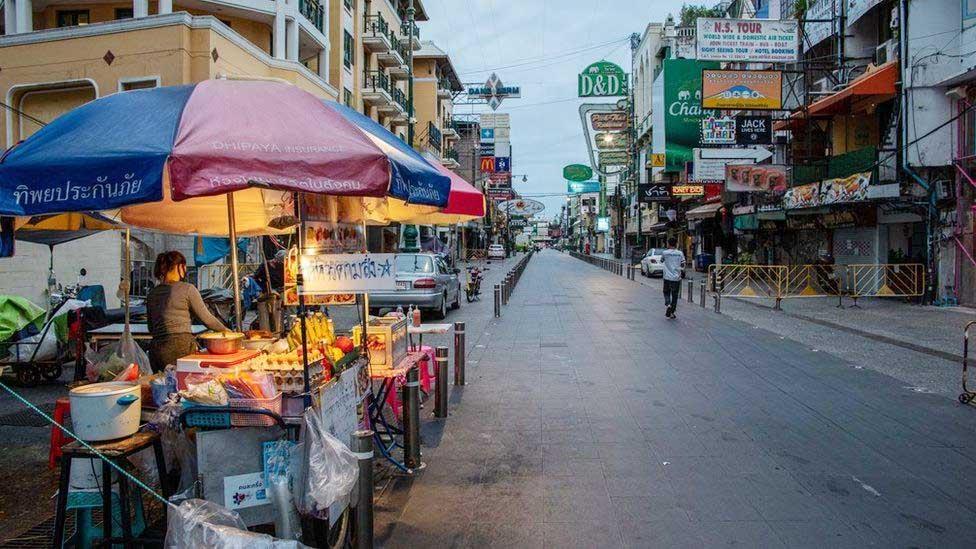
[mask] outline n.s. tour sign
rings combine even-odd
[[[616,64],[606,61],[598,61],[586,67],[578,77],[578,97],[603,97],[624,96],[628,95],[628,78],[626,73]]]
[[[701,61],[758,62],[779,63],[796,61],[798,57],[798,23],[794,21],[747,19],[698,18],[696,31],[697,49],[697,59]]]

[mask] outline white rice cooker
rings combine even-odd
[[[130,436],[138,431],[141,412],[141,385],[125,382],[107,382],[84,385],[71,390],[69,396],[72,422],[75,434],[84,441],[93,442],[112,440]]]

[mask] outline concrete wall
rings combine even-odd
[[[121,273],[122,249],[121,232],[107,231],[54,248],[54,271],[58,282],[63,285],[72,285],[76,283],[80,269],[84,267],[87,271],[86,283],[90,285],[103,285],[105,292],[107,305],[111,308],[120,306],[116,294]],[[0,294],[23,296],[40,306],[45,307],[48,270],[50,254],[47,246],[17,241],[15,257],[0,259]]]

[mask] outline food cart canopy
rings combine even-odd
[[[96,211],[162,201],[181,201],[259,188],[285,192],[307,192],[334,196],[383,197],[390,195],[410,202],[445,206],[450,180],[428,167],[428,172],[400,170],[396,187],[390,187],[394,160],[360,129],[316,97],[296,87],[278,82],[210,80],[193,85],[156,88],[119,93],[94,100],[65,114],[7,152],[0,161],[0,215],[24,216],[79,211]],[[257,202],[257,193],[252,197],[240,196],[241,201]]]
[[[73,212],[71,213],[15,218],[15,239],[22,241],[45,245],[51,247],[82,238],[107,230],[117,230],[123,228],[120,223],[114,221],[108,216],[95,212]]]
[[[437,161],[432,160],[428,161],[442,173],[451,178],[451,187],[447,206],[442,210],[438,211],[428,207],[408,205],[401,201],[390,199],[380,217],[385,217],[386,222],[396,221],[403,223],[409,223],[439,225],[448,225],[461,223],[482,218],[485,214],[485,202],[484,195],[475,187]]]

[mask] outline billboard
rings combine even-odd
[[[691,59],[666,59],[663,63],[663,69],[652,86],[652,115],[654,128],[664,128],[664,132],[658,131],[652,132],[652,154],[664,154],[664,172],[680,172],[684,170],[687,163],[692,161],[693,149],[701,146],[702,119],[714,114],[701,108],[701,78],[703,69],[718,69],[718,62],[702,62]]]
[[[628,125],[628,115],[626,111],[614,111],[610,112],[592,114],[591,121],[593,129],[599,131],[622,131],[627,129]]]
[[[494,173],[496,170],[496,157],[492,156],[482,156],[480,159],[480,171],[483,173]]]
[[[691,196],[704,196],[705,192],[705,188],[704,185],[674,185],[671,189],[672,195],[676,197]]]
[[[627,132],[597,132],[595,135],[596,143],[598,150],[623,150],[628,148],[629,142],[629,137]]]
[[[563,176],[566,180],[577,182],[589,180],[593,175],[593,171],[589,166],[581,164],[573,164],[563,167]]]
[[[704,61],[753,62],[782,63],[795,62],[798,57],[798,21],[789,21],[750,19],[697,18],[697,58]],[[871,0],[848,0],[852,1],[873,1]]]
[[[733,192],[765,192],[778,194],[785,192],[788,186],[787,169],[785,165],[752,164],[728,164],[725,168],[725,178],[726,190]]]
[[[730,145],[736,143],[736,134],[737,122],[735,118],[730,116],[712,117],[714,116],[706,116],[701,120],[702,128],[702,144],[707,145]]]
[[[596,232],[609,232],[610,228],[610,217],[598,217],[596,220]]]
[[[503,202],[498,205],[498,209],[507,215],[516,216],[531,216],[546,209],[542,203],[535,200],[527,199],[514,199]]]
[[[601,167],[614,166],[626,166],[631,160],[628,151],[620,150],[622,151],[598,151],[598,163]]]
[[[569,181],[567,184],[567,194],[598,193],[600,190],[600,185],[599,181]]]
[[[468,87],[467,91],[467,95],[472,98],[484,99],[493,111],[497,109],[505,98],[520,98],[520,88],[517,86],[505,86],[497,75],[493,72],[483,86]]]
[[[704,70],[702,76],[702,107],[706,109],[777,110],[782,109],[782,73],[778,71],[738,70]]]
[[[834,20],[835,15],[839,15],[839,10],[835,6],[839,7],[841,0],[817,0],[805,13],[804,19],[808,21],[803,28],[804,34],[803,49],[808,50],[819,44],[819,43],[836,34],[837,21],[827,22],[829,20]]]

